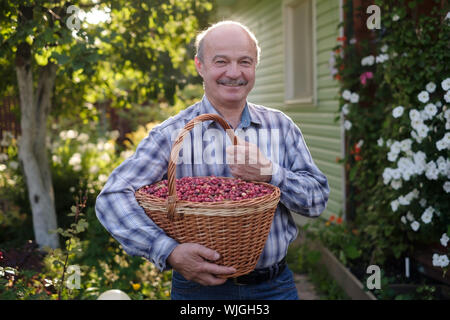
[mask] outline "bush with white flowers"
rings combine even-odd
[[[390,203],[392,211],[399,214],[399,220],[413,232],[420,232],[423,226],[434,228],[439,232],[446,231],[449,226],[438,221],[441,215],[448,215],[448,206],[450,187],[450,109],[445,98],[450,92],[450,76],[440,81],[438,86],[433,82],[429,82],[424,89],[417,96],[417,105],[410,107],[408,113],[404,113],[404,106],[399,106],[393,109],[392,118],[400,119],[404,117],[409,125],[410,138],[399,141],[393,140],[388,138],[386,145],[389,151],[386,155],[387,160],[393,164],[383,170],[383,183],[394,190],[406,190],[413,188],[408,194],[399,196]],[[437,258],[433,255],[433,265],[441,267],[448,267],[448,255],[441,255]],[[441,244],[447,246],[447,241],[441,241]],[[441,236],[446,239],[446,232]],[[433,195],[428,194],[432,189]],[[381,142],[380,147],[384,147]],[[401,189],[404,184],[405,188]]]
[[[344,39],[342,43],[333,49],[336,55],[333,78],[340,81],[340,111],[336,119],[341,121],[346,133],[346,156],[342,161],[348,171],[348,202],[346,216],[359,230],[364,262],[382,265],[387,262],[417,255],[425,251],[434,266],[448,270],[449,266],[450,206],[450,63],[450,49],[450,20],[445,19],[446,13],[437,4],[430,15],[417,14],[416,8],[379,0],[374,0],[383,13],[381,30],[372,30],[373,39],[368,40]]]

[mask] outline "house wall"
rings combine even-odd
[[[316,105],[304,106],[306,105],[288,106],[284,103],[284,90],[285,84],[284,73],[285,65],[283,14],[283,0],[248,0],[246,1],[219,1],[217,20],[231,19],[245,24],[254,32],[260,44],[261,50],[261,60],[256,72],[256,81],[255,86],[249,97],[249,101],[269,107],[282,110],[296,122],[303,134],[308,147],[316,164],[327,177],[330,185],[330,196],[327,208],[322,216],[327,218],[332,214],[337,215],[343,210],[344,196],[342,165],[336,163],[336,157],[342,157],[342,148],[341,127],[339,123],[334,122],[338,108],[338,88],[337,81],[333,80],[330,74],[329,63],[330,55],[339,35],[338,25],[340,17],[339,0],[314,0],[315,25]],[[294,215],[298,223],[302,223],[306,220],[298,215]]]

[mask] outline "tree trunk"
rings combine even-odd
[[[18,46],[16,58],[16,70],[18,82],[20,99],[22,133],[19,142],[19,158],[24,171],[32,211],[34,232],[36,241],[40,248],[46,247],[59,248],[59,236],[55,233],[51,234],[50,230],[57,230],[57,223],[51,174],[47,155],[46,140],[46,122],[51,106],[51,101],[56,73],[56,65],[49,63],[40,70],[36,92],[34,92],[31,61],[32,61],[31,49],[26,42]]]

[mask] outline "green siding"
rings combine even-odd
[[[342,173],[342,165],[336,163],[336,158],[341,156],[341,128],[339,124],[334,122],[338,108],[338,83],[331,78],[328,63],[332,49],[336,44],[336,38],[340,35],[337,27],[339,20],[339,1],[333,0],[314,0],[315,9],[316,83],[316,92],[317,102],[316,106],[305,106],[289,107],[284,104],[284,40],[283,17],[283,0],[252,1],[235,1],[231,7],[219,7],[218,14],[218,20],[229,19],[241,22],[248,26],[255,34],[260,44],[261,50],[261,60],[256,72],[256,79],[255,86],[249,96],[249,101],[269,107],[282,110],[296,122],[302,132],[315,163],[327,177],[330,185],[330,196],[328,206],[322,217],[328,218],[331,214],[339,214],[343,206]]]

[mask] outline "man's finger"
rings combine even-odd
[[[216,260],[220,258],[220,254],[214,250],[213,250],[201,245],[198,245],[196,248],[196,253],[203,258],[208,260],[212,261]]]
[[[234,267],[230,267],[222,266],[212,263],[205,262],[202,266],[202,271],[206,273],[217,275],[227,275],[232,274],[236,272],[236,270]]]

